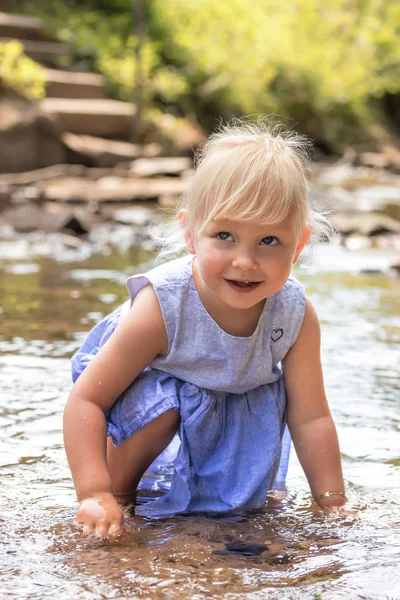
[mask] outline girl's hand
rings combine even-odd
[[[120,507],[112,494],[108,492],[104,492],[95,496],[87,498],[80,503],[75,522],[77,525],[81,526],[83,535],[88,535],[93,534],[97,537],[104,537],[117,534],[122,533],[122,528],[123,514]]]
[[[336,494],[331,494],[333,495],[327,497],[319,498],[315,501],[318,506],[323,509],[327,511],[337,511],[341,509],[345,506],[347,502],[347,498]]]
[[[342,517],[353,516],[357,515],[357,510],[347,507],[347,502],[344,498],[340,501],[334,501],[333,497],[329,497],[319,501],[316,505],[331,517]]]

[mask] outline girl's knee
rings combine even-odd
[[[162,427],[165,427],[172,430],[176,431],[179,426],[180,422],[180,414],[174,409],[170,409],[161,415],[155,420],[160,419],[160,423]]]
[[[146,425],[115,449],[109,437],[107,441],[107,458],[108,468],[112,483],[113,492],[120,504],[126,504],[133,501],[136,488],[142,476],[150,465],[172,440],[179,426],[180,416],[178,412],[173,409],[169,409],[158,417]]]
[[[148,423],[138,432],[141,436],[144,435],[145,437],[149,436],[159,438],[165,438],[173,437],[177,431],[180,423],[180,415],[175,409],[169,409]]]

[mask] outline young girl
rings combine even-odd
[[[320,358],[320,330],[317,316],[300,283],[289,274],[311,234],[318,236],[326,227],[326,220],[309,208],[304,139],[292,133],[281,133],[261,122],[255,124],[239,121],[224,127],[212,135],[200,154],[196,172],[176,216],[188,254],[127,280],[130,300],[100,322],[90,333],[73,359],[73,377],[76,382],[66,405],[64,421],[65,446],[80,506],[76,518],[84,532],[104,536],[120,531],[122,524],[121,504],[133,502],[141,476],[178,432],[180,441],[170,492],[137,509],[138,514],[163,517],[181,512],[246,510],[263,506],[268,492],[284,485],[291,437],[314,497],[321,507],[330,508],[346,503],[337,436],[325,397]],[[177,251],[175,233],[169,238]]]

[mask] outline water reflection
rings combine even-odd
[[[77,505],[62,445],[61,414],[70,385],[69,358],[93,322],[126,298],[122,281],[133,272],[138,255],[111,253],[64,264],[44,258],[10,260],[0,272],[0,381],[1,397],[0,420],[0,489],[1,583],[3,594],[11,598],[109,598],[220,598],[226,600],[249,598],[399,598],[400,520],[400,489],[399,324],[399,281],[388,275],[354,275],[350,270],[331,269],[333,249],[328,248],[325,270],[320,257],[312,268],[305,269],[301,276],[323,322],[323,358],[329,399],[338,428],[351,506],[358,510],[356,515],[327,516],[311,504],[308,488],[296,459],[292,457],[288,480],[289,494],[281,507],[243,515],[193,515],[157,521],[129,516],[129,533],[115,543],[81,538],[72,524]],[[142,500],[161,492],[168,484],[171,470],[161,462],[143,479]],[[146,252],[139,258],[149,260]]]

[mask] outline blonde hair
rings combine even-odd
[[[277,223],[289,218],[296,222],[296,230],[300,235],[307,225],[311,227],[314,241],[329,238],[332,229],[326,217],[311,207],[309,199],[309,156],[311,145],[307,138],[289,130],[285,130],[282,125],[265,118],[252,121],[242,118],[219,127],[199,150],[195,158],[196,171],[177,209],[186,209],[185,229],[201,231],[211,220],[218,218],[228,218],[232,220]],[[184,231],[175,217],[158,240],[161,247],[160,257],[177,254],[185,248]]]

